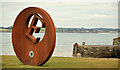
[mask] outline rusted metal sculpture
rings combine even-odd
[[[31,7],[24,9],[17,17],[14,23],[13,29],[12,32],[12,41],[14,50],[16,54],[19,59],[23,64],[34,65],[42,65],[48,61],[51,56],[53,52],[55,47],[56,37],[56,33],[54,24],[49,14],[44,10],[40,8],[34,7]],[[38,33],[39,33],[39,32],[41,28],[45,28],[45,33],[43,39],[40,41],[39,42],[40,38],[35,38],[32,34],[34,33],[32,32]],[[36,25],[38,20],[40,20],[42,23],[42,27],[37,27]],[[33,16],[32,22],[31,23],[29,28],[28,25],[32,16]]]

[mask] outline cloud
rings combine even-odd
[[[59,2],[79,2],[77,1],[82,2],[118,2],[120,0],[0,0],[3,2],[56,2],[54,1]]]
[[[13,22],[20,11],[21,11],[25,8],[31,6],[39,7],[44,9],[49,13],[53,20],[57,28],[58,27],[117,27],[117,7],[114,5],[117,5],[117,3],[110,3],[106,2],[108,3],[89,2],[91,3],[87,2],[59,2],[53,1],[55,2],[22,2],[18,3],[17,1],[17,3],[11,2],[3,3],[2,11],[4,16],[3,17],[3,26],[8,26],[13,25]],[[5,20],[8,19],[7,21]]]
[[[110,15],[98,14],[94,14],[96,15],[90,15],[91,18],[103,18],[103,19],[111,17]]]

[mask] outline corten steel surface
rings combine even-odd
[[[54,24],[49,14],[44,10],[40,8],[34,7],[30,7],[25,9],[21,12],[20,12],[15,21],[14,24],[12,32],[12,41],[14,50],[16,54],[19,59],[23,64],[34,65],[42,65],[48,61],[51,56],[53,52],[55,47],[56,37],[56,33]],[[45,33],[43,39],[40,41],[39,42],[40,38],[36,38],[32,35],[33,33],[34,32],[39,33],[39,32],[41,28],[45,28]],[[42,23],[42,27],[37,27],[36,25],[38,20],[40,20]],[[33,15],[32,23],[31,21],[30,26],[31,27],[28,27],[30,20]]]

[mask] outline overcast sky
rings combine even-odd
[[[91,2],[85,1],[87,2],[76,1],[78,0],[72,1],[74,0],[69,1],[63,0],[65,1],[61,1],[55,0],[57,1],[52,0],[51,2],[46,1],[48,0],[36,2],[14,2],[15,1],[13,0],[13,2],[6,2],[2,2],[2,7],[0,8],[2,11],[0,13],[2,12],[2,16],[0,20],[1,22],[2,20],[2,24],[0,24],[0,26],[12,26],[13,24],[15,19],[19,13],[19,12],[23,10],[24,8],[33,6],[35,7],[39,7],[44,9],[49,13],[53,20],[56,27],[62,27],[69,28],[67,27],[74,28],[79,28],[83,27],[88,28],[95,28],[100,27],[105,28],[103,27],[112,28],[117,28],[118,26],[118,3],[116,2],[112,2],[113,1],[111,0],[111,2],[95,2],[96,1]],[[23,0],[21,1],[26,1],[24,0]],[[4,0],[6,1],[8,0]]]

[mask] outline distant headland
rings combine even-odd
[[[116,28],[87,28],[81,27],[83,28],[56,28],[56,32],[61,33],[118,33],[119,30],[120,32],[120,29]],[[0,27],[0,32],[11,32],[13,27],[11,26],[7,27]],[[42,28],[40,32],[44,32],[45,30],[45,28]]]

